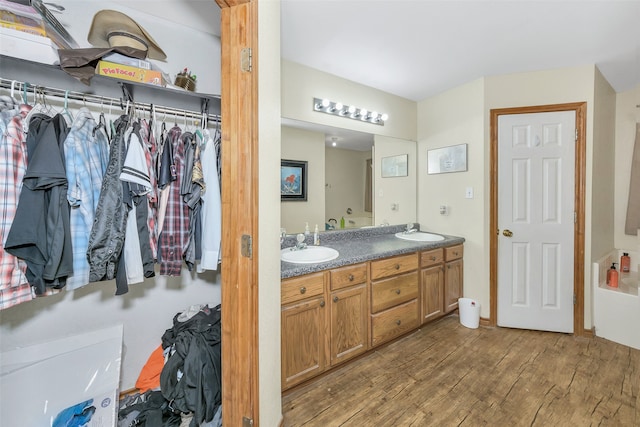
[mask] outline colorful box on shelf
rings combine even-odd
[[[102,60],[98,63],[95,74],[141,83],[151,84],[159,86],[165,86],[166,84],[160,71],[146,69]]]
[[[0,26],[0,35],[1,39],[0,46],[0,54],[8,56],[36,62],[53,65],[59,63],[59,59],[56,45],[51,39],[21,31]]]

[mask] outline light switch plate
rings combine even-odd
[[[465,194],[465,198],[470,199],[474,198],[473,197],[473,187],[466,187]]]

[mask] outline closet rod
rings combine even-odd
[[[124,103],[126,103],[127,99],[117,98],[74,91],[68,91],[63,89],[48,87],[1,78],[0,79],[0,88],[11,90],[13,84],[15,94],[22,96],[26,86],[26,91],[32,94],[42,94],[46,96],[50,96],[87,103],[97,104],[104,108],[107,106],[115,105],[122,108]],[[198,120],[202,119],[202,112],[197,112],[192,110],[180,109],[147,103],[132,101],[132,105],[135,105],[135,109],[139,111],[151,112],[151,105],[157,114],[161,114],[173,116],[177,119],[185,117]],[[210,123],[219,123],[221,119],[220,115],[212,114],[208,113],[207,118]]]

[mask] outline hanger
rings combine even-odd
[[[68,100],[69,90],[65,90],[64,105],[63,110],[61,113],[67,123],[67,125],[71,125],[72,122],[73,124],[73,119],[74,119],[71,113],[68,108]]]
[[[20,97],[19,101],[18,99],[14,93],[14,89],[16,84],[20,85],[20,83],[15,80],[13,80],[11,84],[10,96],[14,103],[19,105],[25,103],[23,98],[22,97],[19,93],[20,89],[18,89],[18,96],[20,96]]]
[[[28,133],[30,121],[34,114],[40,114],[52,117],[57,113],[46,103],[46,96],[43,89],[37,86],[33,88],[34,92],[34,104],[32,108],[27,115],[23,121],[23,132]],[[40,96],[40,100],[38,100],[38,95]]]
[[[103,128],[106,134],[108,139],[110,139],[107,126],[103,108],[103,101],[101,98],[101,111],[99,117],[98,123],[94,128],[92,133],[95,138],[96,133],[99,129]]]

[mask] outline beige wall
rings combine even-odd
[[[631,169],[631,161],[633,153],[636,125],[640,120],[640,108],[636,107],[640,104],[640,84],[633,89],[616,95],[616,111],[615,160],[615,184],[613,189],[615,210],[614,233],[615,248],[625,250],[640,250],[638,246],[640,236],[627,235],[624,233],[628,200]]]
[[[437,232],[465,237],[464,288],[464,295],[479,300],[481,305],[481,316],[489,317],[489,290],[488,247],[486,230],[488,226],[488,190],[485,186],[488,165],[485,147],[484,94],[484,79],[479,79],[418,103],[418,221],[423,229]],[[468,170],[464,172],[427,175],[427,150],[458,144],[468,144]],[[439,205],[449,206],[449,215],[439,215]],[[472,199],[465,199],[465,189],[472,186],[474,195]]]
[[[345,217],[346,227],[350,227],[348,221],[350,217],[360,217],[371,216],[373,212],[364,212],[366,173],[366,160],[372,157],[371,151],[360,151],[348,150],[330,147],[325,147],[325,172],[324,176],[325,188],[325,221],[331,218],[337,219],[339,227],[341,217]],[[324,223],[318,223],[320,230],[324,230]],[[346,212],[349,207],[353,210],[350,216]]]
[[[280,355],[280,280],[279,235],[280,210],[279,195],[280,147],[280,5],[279,1],[259,2],[258,3],[258,38],[259,120],[259,166],[258,170],[259,184],[259,210],[258,223],[259,231],[257,248],[259,260],[258,281],[258,350],[259,418],[261,426],[276,426],[280,424],[282,416],[280,377],[281,370]]]
[[[326,73],[291,62],[282,60],[282,117],[341,128],[411,140],[416,140],[416,103],[412,101]],[[390,116],[383,127],[381,126],[313,111],[312,107],[314,97],[325,98],[348,105],[353,105],[366,108],[373,111],[385,112]]]
[[[377,226],[383,223],[396,224],[404,224],[417,221],[417,166],[416,145],[415,141],[410,141],[376,135],[374,139],[375,146],[373,163],[374,191],[374,219]],[[408,177],[391,177],[381,178],[381,158],[403,154],[408,154]],[[397,204],[399,208],[393,211],[390,204]]]
[[[282,126],[282,143],[280,151],[282,159],[307,161],[307,201],[289,201],[281,203],[280,226],[286,228],[288,234],[304,232],[305,222],[308,222],[312,232],[315,224],[324,224],[325,218],[325,188],[324,184],[325,156],[324,134]]]
[[[594,90],[594,105],[593,148],[592,189],[591,260],[584,260],[590,264],[614,249],[614,218],[615,196],[614,192],[615,184],[615,126],[616,104],[616,93],[599,71],[596,68]]]

